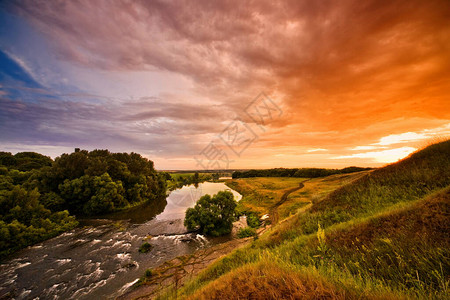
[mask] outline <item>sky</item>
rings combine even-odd
[[[378,167],[398,160],[434,141],[448,138],[450,134],[450,2],[446,0],[413,0],[263,1],[83,1],[0,1],[0,151],[12,152],[35,151],[54,158],[75,149],[108,149],[113,152],[137,152],[154,161],[156,169],[234,169],[288,167],[316,167],[341,168],[349,166]]]

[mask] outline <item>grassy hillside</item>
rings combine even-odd
[[[315,178],[311,179],[305,178],[273,177],[257,177],[228,180],[226,184],[244,196],[239,203],[239,208],[244,211],[252,211],[258,213],[260,216],[264,214],[270,213],[271,208],[280,201],[284,193],[293,188],[298,187],[300,183],[305,184],[303,188],[288,195],[287,200],[279,207],[281,219],[287,217],[306,205],[321,200],[332,191],[360,177],[369,171],[356,173],[339,175],[334,175],[323,178]]]
[[[308,199],[313,202],[311,208],[288,218],[246,248],[238,250],[212,265],[177,293],[181,298],[200,299],[229,299],[248,298],[277,299],[281,298],[394,299],[428,298],[449,299],[450,254],[450,141],[445,141],[428,147],[399,162],[366,174],[322,198],[305,195],[301,201]]]
[[[239,192],[243,197],[239,202],[240,209],[255,212],[261,215],[269,213],[271,207],[277,203],[285,192],[291,188],[298,186],[302,182],[306,180],[305,178],[297,178],[277,177],[273,178],[255,177],[256,178],[235,179],[226,181],[226,184],[233,189]]]

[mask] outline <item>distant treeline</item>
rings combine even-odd
[[[287,177],[310,178],[324,177],[326,176],[338,174],[344,174],[362,171],[373,169],[371,168],[366,168],[356,167],[352,166],[341,169],[310,168],[280,168],[268,169],[241,171],[237,171],[233,172],[232,177],[233,179],[238,178],[261,177]]]
[[[166,196],[166,180],[164,174],[157,173],[153,166],[153,162],[135,153],[111,153],[107,150],[95,150],[90,152],[77,149],[72,154],[64,154],[54,160],[41,154],[30,152],[24,152],[13,155],[7,152],[0,152],[0,256],[7,254],[15,250],[56,235],[77,226],[77,221],[72,215],[82,216],[103,214],[129,207],[148,201],[157,201]]]
[[[183,187],[184,185],[188,185],[192,184],[197,185],[205,181],[211,180],[212,178],[211,174],[201,173],[197,172],[191,173],[168,173],[164,172],[166,180],[167,180],[167,188],[170,192],[171,191],[175,189]]]

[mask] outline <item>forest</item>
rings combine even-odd
[[[164,173],[159,173],[154,169],[153,162],[136,153],[112,153],[107,150],[99,150],[89,151],[77,149],[71,154],[63,154],[54,160],[49,157],[33,152],[22,152],[14,155],[8,152],[0,152],[0,258],[19,249],[54,236],[71,229],[78,225],[76,217],[94,216],[128,208],[149,201],[156,201],[166,196],[166,179]]]
[[[285,177],[308,178],[315,178],[328,176],[338,174],[344,174],[363,171],[367,170],[371,170],[373,168],[364,168],[352,166],[341,169],[310,168],[284,168],[262,169],[255,170],[255,169],[243,171],[236,171],[232,173],[232,178],[235,179],[239,178],[262,177]]]

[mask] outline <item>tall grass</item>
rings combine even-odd
[[[324,227],[362,217],[371,216],[397,203],[414,201],[445,187],[450,184],[450,140],[428,147],[399,162],[369,173],[357,180],[332,192],[320,202],[314,203],[310,211],[290,220],[290,222],[272,233],[271,243],[276,244],[287,239],[294,238],[300,234],[310,234],[317,231],[319,223]]]
[[[424,199],[415,202],[411,205],[391,210],[369,218],[362,218],[348,223],[330,227],[324,231],[320,230],[315,234],[301,236],[273,250],[280,259],[289,261],[296,265],[317,268],[323,273],[327,273],[332,270],[347,274],[359,279],[360,284],[367,284],[375,281],[383,285],[402,292],[406,295],[421,298],[445,298],[449,296],[450,244],[449,236],[450,228],[448,217],[450,212],[450,187]]]

